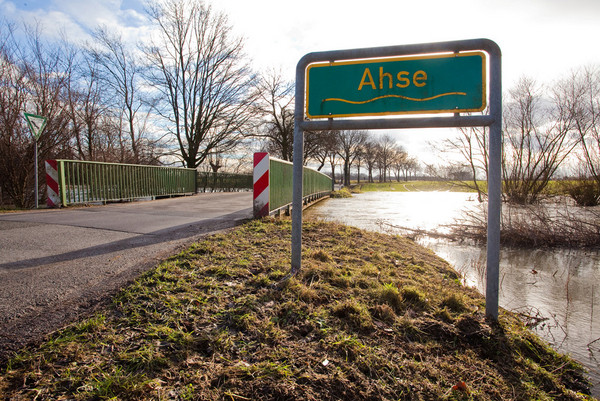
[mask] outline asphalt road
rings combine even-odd
[[[48,334],[81,317],[94,311],[125,285],[153,266],[204,235],[232,227],[252,216],[252,193],[214,193],[152,201],[125,203],[97,206],[0,214],[0,366],[15,351],[27,344],[39,342]]]

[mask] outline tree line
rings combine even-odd
[[[101,25],[93,32],[92,39],[84,43],[74,43],[66,39],[55,41],[45,40],[41,26],[18,26],[3,20],[0,27],[0,200],[7,200],[19,208],[33,205],[33,164],[34,143],[23,117],[24,112],[40,115],[47,118],[47,125],[38,142],[40,160],[62,158],[109,162],[154,164],[164,163],[196,168],[215,154],[231,151],[245,138],[255,119],[256,78],[243,51],[243,41],[232,33],[225,15],[201,2],[186,0],[158,0],[147,5],[147,16],[153,27],[152,35],[142,43],[133,45]]]
[[[248,148],[267,150],[277,157],[291,161],[293,156],[293,84],[276,71],[257,73],[245,53],[243,39],[235,35],[225,15],[202,2],[190,0],[155,0],[147,4],[147,16],[153,29],[143,43],[132,44],[106,27],[99,26],[88,41],[78,44],[68,40],[47,41],[40,26],[21,27],[4,21],[0,26],[0,202],[8,201],[19,208],[33,205],[34,143],[23,117],[24,111],[48,117],[48,123],[38,142],[40,160],[60,158],[124,163],[175,164],[190,168],[209,166],[213,172],[223,168],[225,155],[242,153]],[[549,89],[524,78],[504,96],[503,164],[504,194],[507,200],[520,203],[535,202],[559,169],[573,159],[577,160],[578,178],[589,187],[573,187],[573,193],[600,192],[600,136],[598,129],[599,75],[597,69],[579,70]],[[338,165],[344,184],[349,185],[353,170],[358,180],[381,181],[406,179],[422,168],[390,135],[375,136],[363,131],[321,131],[305,133],[304,162],[322,169],[326,166],[335,176]],[[464,160],[446,167],[446,176],[469,180],[483,199],[486,187],[480,183],[487,178],[487,129],[471,128],[458,131],[458,136],[447,141],[445,149],[462,155]],[[438,174],[430,165],[424,173]]]
[[[93,32],[92,39],[82,43],[75,43],[65,38],[58,41],[45,40],[41,26],[18,26],[3,20],[0,27],[0,202],[8,201],[19,208],[33,205],[34,141],[24,120],[25,112],[47,117],[47,126],[38,141],[39,160],[60,158],[107,162],[154,164],[167,163],[193,168],[208,164],[214,172],[223,167],[223,155],[238,152],[249,143],[256,148],[256,143],[285,160],[292,160],[293,126],[293,103],[292,84],[273,71],[258,75],[251,67],[249,58],[244,54],[244,41],[234,34],[225,14],[202,2],[187,0],[157,0],[147,4],[147,16],[153,27],[152,33],[143,43],[132,44],[102,25]],[[349,133],[316,132],[307,134],[304,158],[318,164],[320,170],[327,162],[334,168],[341,158],[344,162],[345,182],[349,181],[350,165],[364,162],[371,178],[375,163],[363,155],[372,155],[376,146],[384,160],[377,165],[384,177],[392,170],[392,150],[402,155],[399,149],[392,149],[391,140],[369,144],[365,133]],[[43,162],[38,173],[43,176]]]

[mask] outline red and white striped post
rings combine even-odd
[[[269,154],[265,152],[259,152],[254,154],[253,185],[253,205],[254,217],[257,218],[268,216],[269,214],[270,191],[269,186],[269,171],[270,161]]]
[[[51,208],[61,207],[61,202],[59,193],[58,176],[58,165],[56,160],[46,160],[45,164],[46,170],[47,197],[47,206]]]

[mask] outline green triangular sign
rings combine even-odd
[[[26,119],[28,123],[30,129],[35,139],[37,140],[45,127],[47,122],[47,118],[45,117],[27,113],[24,113]]]

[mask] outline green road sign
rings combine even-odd
[[[460,53],[411,57],[376,59],[367,59],[335,63],[321,63],[309,65],[307,69],[306,100],[306,114],[309,119],[323,118],[404,114],[473,112],[482,111],[486,106],[486,55],[482,52]]]
[[[38,140],[47,122],[47,118],[45,117],[27,113],[24,113],[26,119],[28,123],[30,129],[35,139]]]

